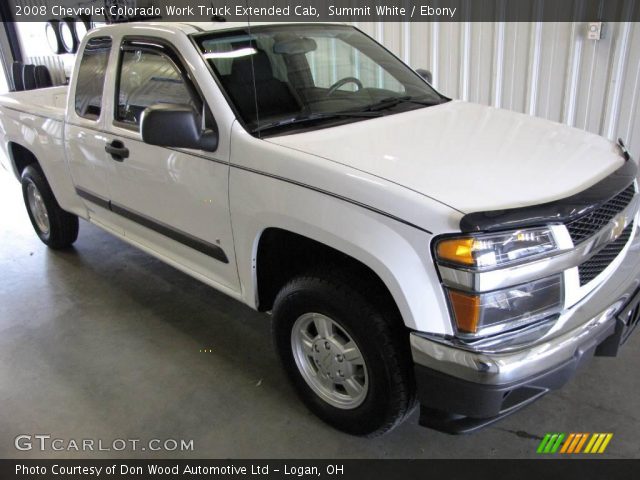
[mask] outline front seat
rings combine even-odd
[[[263,50],[258,50],[256,54],[234,59],[231,66],[231,72],[224,81],[226,87],[244,118],[256,117],[256,99],[253,94],[253,79],[254,73],[259,118],[265,118],[276,115],[297,112],[301,107],[287,84],[274,76],[269,57]]]

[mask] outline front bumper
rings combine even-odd
[[[619,345],[637,322],[640,285],[640,238],[637,228],[623,261],[614,272],[584,299],[565,314],[539,338],[530,345],[492,350],[476,351],[447,343],[442,339],[427,337],[415,331],[410,337],[419,400],[421,405],[420,424],[451,433],[465,433],[482,427],[518,410],[553,389],[559,388],[571,378],[579,366],[594,355],[616,356]]]

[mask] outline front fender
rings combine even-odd
[[[260,148],[260,143],[267,143],[253,138],[247,141],[239,140],[232,144],[233,157],[230,172],[230,203],[239,272],[245,303],[257,308],[257,281],[256,268],[257,252],[261,234],[268,228],[279,228],[314,240],[341,252],[365,264],[379,276],[393,297],[407,327],[416,330],[444,334],[453,334],[445,300],[429,249],[432,233],[360,205],[286,179],[282,176],[239,164],[244,159],[259,159],[263,166],[270,165],[271,155],[277,155],[280,161],[290,153],[283,148],[281,152]],[[291,160],[300,162],[300,156]]]

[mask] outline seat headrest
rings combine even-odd
[[[242,83],[250,83],[252,80],[252,75],[255,74],[255,78],[257,82],[269,80],[274,78],[270,60],[267,54],[262,50],[258,50],[256,54],[237,58],[233,60],[231,67],[231,76],[234,81]]]

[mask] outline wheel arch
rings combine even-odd
[[[367,292],[371,291],[371,297],[395,309],[406,326],[408,322],[405,317],[407,310],[406,301],[388,280],[393,275],[383,265],[364,256],[357,256],[338,245],[329,243],[288,229],[277,227],[268,227],[263,230],[256,240],[254,262],[255,293],[257,309],[261,311],[269,311],[279,291],[290,279],[298,275],[320,270],[329,270],[329,266],[336,266],[341,274],[348,276],[349,280],[366,285]]]
[[[20,142],[12,139],[5,144],[6,157],[8,160],[5,164],[7,169],[11,169],[16,179],[21,182],[21,176],[27,166],[33,165],[37,166],[50,186],[56,200],[62,208],[83,218],[87,218],[86,209],[75,192],[73,181],[66,164],[66,157],[63,145],[54,141],[47,151],[47,144],[32,143],[27,146]]]
[[[40,165],[40,164],[36,156],[31,150],[16,142],[12,141],[8,142],[7,150],[13,171],[13,173],[19,181],[22,173],[26,167],[33,164]]]

